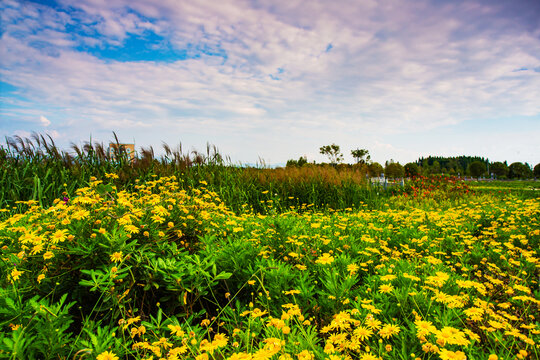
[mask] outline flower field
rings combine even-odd
[[[32,201],[21,202],[0,212],[0,359],[232,359],[364,359],[540,359],[540,198],[521,198],[511,194],[489,192],[475,193],[458,181],[415,182],[393,196],[381,197],[381,204],[336,210],[319,208],[287,198],[287,209],[267,191],[260,192],[260,211],[247,204],[239,211],[231,210],[205,180],[187,189],[177,177],[157,177],[137,183],[132,190],[116,189],[113,172],[102,181],[95,179],[45,208]]]

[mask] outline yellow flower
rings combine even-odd
[[[56,243],[65,241],[65,240],[67,236],[67,230],[63,229],[65,230],[58,230],[52,235],[51,240],[52,243],[56,244]]]
[[[364,353],[360,358],[360,360],[380,360],[380,357],[378,357],[370,353]]]
[[[291,295],[298,294],[302,293],[298,290],[292,290],[288,291],[285,291],[284,294],[286,295]]]
[[[110,261],[116,263],[122,261],[123,255],[123,253],[121,252],[114,252],[114,253],[110,255]]]
[[[435,326],[433,326],[432,322],[428,321],[418,320],[420,321],[415,321],[415,324],[417,328],[417,335],[418,337],[425,336],[430,334],[434,334],[438,331],[437,330]]]
[[[444,346],[445,344],[466,346],[471,342],[465,338],[465,333],[459,330],[452,327],[444,327],[439,331],[437,333],[437,344]]]
[[[54,257],[54,254],[50,251],[48,251],[44,253],[43,256],[44,260],[46,260],[50,259]]]
[[[366,324],[370,329],[374,330],[379,329],[381,325],[381,321],[377,319],[375,319],[372,315],[368,315],[366,318]],[[364,305],[363,303],[362,305]]]
[[[396,279],[396,275],[390,274],[386,275],[380,277],[381,281],[391,281],[395,279]]]
[[[313,360],[314,358],[313,354],[307,350],[304,350],[298,354],[297,355],[298,360]]]
[[[199,360],[208,360],[209,358],[208,354],[207,353],[203,353],[199,355],[194,359]]]
[[[334,261],[334,257],[332,256],[328,253],[324,253],[323,255],[318,258],[315,262],[319,264],[325,265],[326,264],[330,264]]]
[[[41,275],[38,275],[37,279],[38,283],[42,283],[41,282],[45,277],[45,275],[43,274],[39,274]]]
[[[130,224],[124,226],[124,230],[128,232],[130,234],[136,234],[140,232],[140,230],[137,226]]]
[[[179,337],[183,337],[185,334],[184,332],[179,325],[173,325],[169,324],[168,327],[171,331],[171,335],[175,335]]]
[[[253,355],[242,352],[239,353],[235,353],[231,355],[228,359],[229,360],[251,360]]]
[[[482,320],[484,312],[485,311],[481,308],[475,307],[471,307],[471,308],[464,310],[464,312],[470,319],[474,321],[478,321]]]
[[[267,314],[267,312],[266,310],[262,311],[258,308],[256,308],[252,311],[251,316],[253,318],[255,318],[263,316],[266,314]]]
[[[379,291],[377,292],[382,293],[387,293],[392,292],[395,288],[391,285],[386,284],[382,284],[381,286],[380,284]]]
[[[359,269],[359,267],[358,265],[353,263],[354,264],[351,264],[347,265],[347,271],[352,275],[356,274]]]
[[[379,331],[379,335],[383,338],[385,338],[385,339],[397,334],[400,332],[400,327],[394,324],[386,324],[388,325],[384,325]]]
[[[359,326],[354,331],[354,335],[361,341],[363,341],[367,339],[371,336],[373,332],[369,329],[365,327]]]
[[[17,281],[24,271],[20,271],[15,268],[14,268],[11,273],[11,276],[13,281]]]
[[[498,360],[498,356],[495,354],[491,354],[488,358],[488,360]]]
[[[467,358],[465,354],[461,351],[455,351],[457,352],[450,351],[446,349],[441,349],[440,356],[441,360],[466,360]]]
[[[212,340],[212,345],[216,347],[217,348],[226,346],[228,342],[228,338],[224,334],[218,333],[214,336],[213,342]]]
[[[38,244],[34,245],[30,254],[33,255],[34,255],[42,251],[43,249],[43,244],[39,243],[41,244]]]
[[[119,358],[114,353],[107,351],[104,352],[97,356],[97,360],[118,360]]]

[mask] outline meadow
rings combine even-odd
[[[172,172],[170,163],[147,161],[146,167],[110,162],[94,168],[85,162],[60,165],[62,157],[49,161],[60,170],[48,172],[37,160],[5,157],[0,230],[0,359],[220,359],[364,359],[540,359],[540,199],[535,191],[521,191],[523,184],[505,183],[487,185],[441,176],[412,179],[402,188],[368,187],[363,169],[326,167],[298,169],[242,169],[207,160],[196,166],[179,166]],[[24,170],[40,180],[35,191],[14,180]]]

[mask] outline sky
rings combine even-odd
[[[181,144],[185,152],[195,149],[205,151],[207,142],[214,145],[234,163],[278,165],[305,155],[309,161],[326,161],[318,148],[334,143],[340,146],[347,162],[352,162],[351,149],[368,149],[374,161],[382,163],[391,159],[403,164],[427,156],[483,156],[492,161],[527,162],[533,166],[540,162],[540,0],[379,0],[279,0],[271,1],[249,0],[83,0],[27,1],[1,0],[0,7],[0,141],[5,144],[5,136],[29,136],[33,132],[50,135],[61,149],[90,140],[107,143],[116,131],[121,142],[134,143],[137,149],[151,145],[159,155],[163,141],[172,147]]]

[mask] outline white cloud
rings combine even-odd
[[[36,5],[6,6],[5,31],[0,42],[3,58],[0,73],[5,81],[21,89],[31,107],[36,104],[55,107],[68,119],[63,124],[67,133],[120,131],[135,134],[144,130],[143,138],[159,143],[161,136],[170,136],[164,129],[176,129],[177,133],[200,137],[210,134],[218,141],[229,142],[229,137],[250,136],[259,139],[251,144],[265,151],[276,148],[263,142],[288,141],[294,150],[328,143],[325,137],[352,144],[359,138],[387,154],[406,150],[404,146],[382,147],[370,139],[388,134],[402,134],[456,125],[479,118],[497,118],[519,116],[540,116],[540,72],[513,70],[540,67],[540,41],[537,34],[522,30],[493,15],[496,7],[474,3],[450,2],[439,8],[425,1],[397,3],[320,1],[275,3],[271,6],[240,0],[181,2],[170,0],[153,3],[141,0],[123,1],[65,0],[61,2],[77,11],[67,13]],[[153,61],[125,62],[101,59],[76,50],[75,45],[120,45],[132,34],[140,35],[150,30],[168,40],[176,50],[198,53],[199,57],[163,63]],[[202,49],[225,52],[226,59],[199,53]],[[78,33],[66,32],[66,24],[82,28]],[[279,150],[281,159],[290,155],[283,145]],[[42,115],[39,122],[46,127],[51,123]],[[61,126],[55,113],[55,125]]]
[[[46,116],[41,115],[39,119],[40,122],[42,126],[46,127],[50,125],[51,124],[50,120],[45,117]]]

